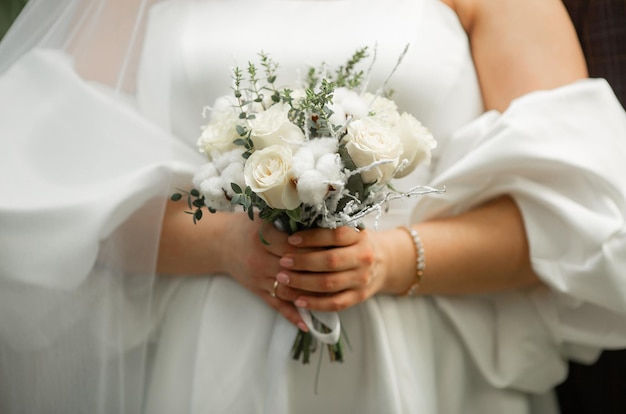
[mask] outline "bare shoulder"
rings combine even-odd
[[[511,22],[528,27],[548,22],[557,30],[561,30],[561,25],[569,20],[567,12],[561,0],[439,0],[455,11],[468,32],[477,24],[493,20],[500,21],[503,25],[508,27]]]
[[[469,37],[485,101],[487,107],[501,110],[506,108],[512,99],[534,90],[554,88],[585,77],[587,73],[584,58],[572,23],[566,9],[561,0],[441,0],[456,12]]]

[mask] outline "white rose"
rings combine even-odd
[[[281,145],[272,145],[263,149],[255,151],[248,159],[244,168],[244,173],[245,183],[271,207],[278,209],[286,209],[291,210],[297,208],[301,203],[298,197],[295,181],[293,174],[293,165],[292,150],[288,147]]]
[[[353,122],[349,124],[346,137],[347,141],[346,148],[352,160],[358,168],[370,167],[360,173],[365,183],[373,183],[384,184],[390,180],[399,162],[399,158],[402,153],[402,145],[397,135],[380,123],[369,118],[365,118]],[[372,165],[383,160],[388,160],[389,162]]]
[[[251,138],[254,144],[255,150],[260,150],[268,147],[272,145],[284,145],[288,144],[297,145],[305,140],[305,136],[299,127],[289,121],[288,114],[290,107],[287,103],[277,103],[266,110],[255,114],[255,118],[249,121],[252,132]]]
[[[374,114],[370,116],[376,120],[383,123],[388,126],[391,126],[397,123],[400,117],[397,106],[395,102],[387,98],[369,93],[365,93],[363,97],[368,104],[369,113]]]
[[[214,103],[212,107],[208,108],[211,112],[210,120],[212,121],[217,117],[219,117],[226,113],[238,114],[238,103],[237,99],[233,96],[229,95],[225,95],[217,98]]]
[[[410,114],[403,113],[393,130],[403,144],[403,152],[400,158],[402,160],[407,160],[408,164],[396,173],[395,177],[400,178],[405,176],[412,172],[419,164],[426,164],[430,163],[431,157],[431,151],[436,147],[437,143],[429,130]]]
[[[214,159],[218,153],[222,153],[233,150],[237,147],[233,142],[239,137],[236,129],[237,117],[233,112],[227,111],[222,112],[214,112],[212,119],[204,128],[201,136],[198,140],[197,144],[201,152],[205,152],[210,159]]]

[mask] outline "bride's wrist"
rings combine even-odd
[[[410,287],[416,282],[417,272],[417,261],[415,241],[411,235],[407,230],[400,228],[395,228],[387,231],[383,232],[384,236],[380,245],[385,249],[386,264],[385,281],[381,290],[382,293],[401,296],[406,294]]]

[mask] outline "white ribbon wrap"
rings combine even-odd
[[[297,309],[312,335],[322,343],[333,345],[339,341],[341,330],[340,319],[338,313],[334,312],[314,312],[301,308]],[[321,332],[314,327],[313,318],[317,319],[329,328],[331,332]]]

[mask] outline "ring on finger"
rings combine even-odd
[[[276,298],[276,294],[277,288],[279,284],[278,280],[275,280],[273,284],[273,286],[270,292],[271,297]]]

